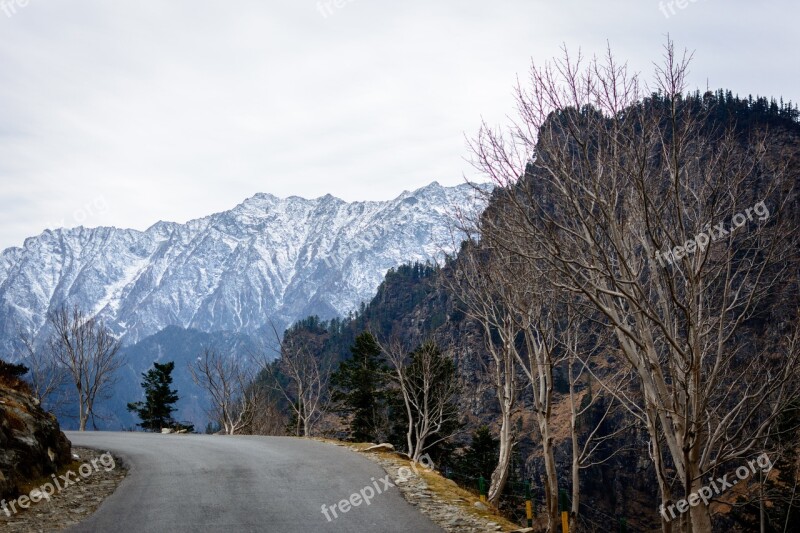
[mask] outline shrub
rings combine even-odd
[[[0,359],[0,384],[4,384],[9,387],[18,390],[29,392],[29,388],[26,383],[21,380],[21,377],[27,373],[29,369],[25,366],[21,364],[12,364]]]

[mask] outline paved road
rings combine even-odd
[[[331,506],[368,486],[383,488],[381,480],[386,474],[380,466],[353,452],[333,445],[286,437],[233,437],[194,435],[162,435],[138,433],[83,433],[68,432],[67,437],[76,445],[111,451],[122,458],[131,470],[117,490],[90,519],[66,531],[73,533],[101,533],[264,532],[285,533],[317,531],[332,532],[440,532],[442,531],[403,499],[396,487],[375,495],[369,506],[363,503],[344,514],[337,512],[338,518],[328,521],[320,510],[323,504]]]

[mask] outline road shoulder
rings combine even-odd
[[[480,533],[496,531],[508,532],[520,530],[520,526],[514,524],[481,503],[477,496],[461,488],[454,482],[445,478],[434,470],[427,470],[420,465],[415,466],[404,455],[389,451],[365,451],[370,445],[345,443],[328,439],[315,439],[329,444],[344,447],[361,454],[380,465],[391,477],[395,486],[399,489],[404,498],[437,525],[449,533]]]
[[[119,457],[104,452],[83,447],[72,447],[74,461],[55,475],[32,481],[22,488],[23,492],[14,500],[1,502],[0,509],[0,531],[11,533],[25,533],[45,531],[61,531],[84,520],[93,514],[110,495],[114,493],[127,474],[128,468]]]

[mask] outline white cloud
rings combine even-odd
[[[655,0],[601,2],[512,0],[498,1],[353,0],[324,18],[315,0],[229,1],[190,0],[114,2],[95,0],[33,1],[10,17],[0,14],[0,248],[18,244],[54,222],[144,228],[161,219],[181,221],[226,209],[257,192],[314,197],[330,193],[348,199],[385,199],[434,180],[453,185],[474,172],[466,162],[464,135],[473,135],[482,117],[499,124],[512,110],[511,90],[518,73],[524,76],[532,56],[538,62],[555,55],[563,42],[588,54],[601,53],[608,39],[618,56],[629,59],[632,68],[650,73],[668,32],[680,46],[696,49],[692,83],[701,88],[723,86],[736,92],[774,95],[797,100],[798,73],[784,55],[798,48],[798,34],[789,26],[797,7],[787,1],[775,2],[769,11],[754,2],[699,0],[666,19]],[[109,208],[86,217],[74,215],[101,197]]]

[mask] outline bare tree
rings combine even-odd
[[[773,344],[753,342],[752,321],[767,312],[767,297],[790,286],[785,280],[797,270],[797,227],[787,211],[796,202],[795,179],[788,167],[794,160],[765,132],[756,132],[744,143],[734,130],[708,131],[701,102],[683,98],[688,59],[677,57],[670,41],[650,98],[635,75],[631,75],[609,55],[604,61],[594,60],[584,69],[565,52],[564,59],[542,68],[532,67],[529,88],[517,90],[519,118],[509,135],[484,127],[473,144],[477,165],[500,186],[504,213],[514,222],[495,234],[516,255],[548,266],[537,273],[558,290],[579,294],[603,316],[621,354],[638,381],[642,396],[628,405],[648,428],[650,455],[653,459],[664,511],[671,507],[676,487],[684,498],[698,490],[709,476],[730,463],[758,454],[772,434],[775,420],[797,394],[798,352],[777,353]],[[662,513],[662,529],[667,533],[678,521],[684,531],[711,532],[711,508],[697,504],[682,515]],[[794,313],[776,324],[776,331],[798,327]]]
[[[257,381],[249,386],[259,389],[254,394],[253,415],[249,425],[245,429],[246,434],[259,435],[266,435],[273,436],[286,434],[286,426],[288,422],[286,415],[281,410],[277,400],[274,396],[273,391],[269,390],[263,382]]]
[[[628,417],[624,417],[624,407],[616,397],[630,393],[626,384],[629,380],[628,372],[623,367],[607,373],[599,379],[595,379],[597,391],[593,390],[592,384],[593,374],[591,368],[595,353],[602,353],[607,341],[605,332],[580,312],[576,301],[568,301],[562,303],[564,323],[559,329],[558,342],[565,356],[567,375],[570,418],[571,463],[572,491],[570,521],[577,528],[580,514],[581,496],[580,483],[581,471],[606,462],[618,455],[632,450],[633,446],[620,444],[615,440],[623,436],[636,422],[630,422]],[[610,427],[610,422],[618,413],[622,414],[620,423],[615,427]],[[615,444],[612,451],[602,454],[604,445]],[[605,389],[611,389],[615,394],[605,394]]]
[[[452,262],[453,276],[444,276],[444,285],[466,306],[466,313],[483,326],[483,337],[492,362],[490,371],[501,408],[500,459],[489,492],[490,500],[496,503],[502,491],[513,445],[510,418],[516,405],[517,365],[522,365],[524,379],[532,386],[533,411],[542,439],[543,459],[545,464],[547,515],[552,525],[558,518],[558,477],[556,472],[555,441],[547,436],[552,433],[554,394],[554,367],[566,365],[569,385],[570,424],[573,459],[571,522],[576,523],[580,506],[580,470],[609,460],[614,454],[598,458],[597,449],[627,429],[626,425],[606,435],[601,430],[616,404],[613,397],[602,414],[591,424],[578,427],[579,420],[585,420],[601,395],[586,394],[580,383],[590,365],[591,339],[588,320],[581,322],[573,301],[548,287],[542,278],[542,270],[548,265],[534,259],[538,254],[526,243],[514,243],[518,246],[528,246],[524,256],[507,248],[505,228],[511,221],[496,222],[504,213],[490,210],[477,218],[461,217],[462,231],[467,238],[457,259]],[[481,241],[474,239],[472,235],[482,235]]]
[[[85,431],[88,420],[95,417],[95,404],[97,399],[108,393],[115,383],[115,374],[125,363],[118,354],[120,343],[100,321],[83,313],[78,307],[71,308],[62,307],[48,314],[48,323],[52,330],[45,353],[51,358],[54,363],[66,369],[76,388],[79,403],[78,416],[80,431]]]
[[[393,377],[400,390],[403,399],[407,417],[407,454],[414,461],[419,461],[422,456],[430,447],[455,435],[459,414],[453,403],[458,391],[458,385],[455,373],[455,364],[450,355],[441,352],[433,341],[427,341],[409,354],[398,340],[394,340],[388,346],[381,346],[392,367]]]
[[[524,341],[523,349],[514,351],[530,386],[532,409],[540,436],[545,470],[545,501],[549,527],[554,528],[558,520],[558,503],[559,491],[555,455],[556,442],[553,433],[554,413],[554,368],[563,361],[563,355],[558,353],[557,320],[555,314],[551,313],[546,302],[553,301],[552,291],[546,290],[544,286],[531,277],[526,265],[517,263],[516,268],[517,272],[514,277],[516,290],[505,292],[506,298],[515,311],[513,315]]]
[[[441,278],[445,286],[463,305],[467,314],[480,326],[485,346],[490,357],[487,373],[496,395],[500,412],[499,445],[498,463],[491,475],[488,499],[493,505],[497,505],[508,478],[513,449],[517,441],[513,431],[512,418],[517,410],[519,382],[517,374],[517,351],[516,344],[521,333],[517,324],[499,292],[503,290],[498,284],[499,279],[493,278],[491,252],[482,249],[478,243],[468,239],[462,248],[457,260],[452,263],[452,276],[445,273]],[[481,358],[481,366],[486,366]]]
[[[232,355],[224,356],[214,349],[206,346],[196,361],[188,366],[192,381],[208,393],[211,403],[208,413],[211,418],[218,421],[226,434],[231,435],[240,433],[253,422],[262,393],[258,388],[253,386],[253,374],[248,365]]]
[[[35,397],[48,411],[60,413],[67,400],[64,389],[69,381],[69,374],[67,368],[57,363],[49,352],[50,345],[35,346],[34,336],[28,333],[22,333],[20,337],[25,365],[30,369],[27,380]]]
[[[331,361],[321,355],[319,346],[303,335],[280,336],[276,327],[271,325],[278,349],[278,360],[272,360],[263,355],[257,359],[262,369],[270,378],[270,385],[286,399],[294,413],[296,426],[295,430],[296,436],[312,437],[316,424],[326,409],[328,402],[328,388],[331,372]]]

